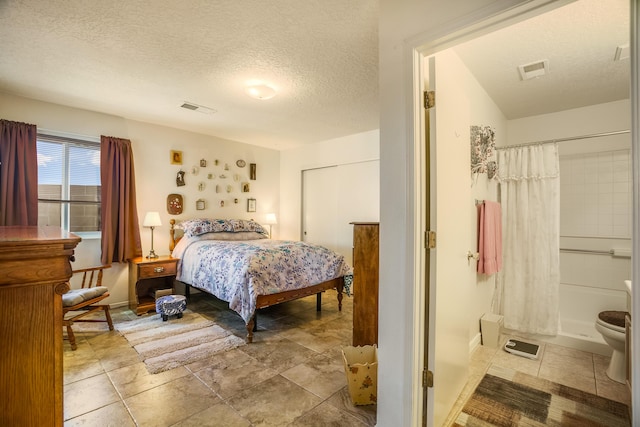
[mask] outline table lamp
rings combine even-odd
[[[154,252],[153,243],[153,239],[154,227],[162,225],[159,214],[158,212],[147,212],[143,222],[143,226],[151,228],[151,249],[149,255],[146,257],[150,259],[158,258],[158,255]]]

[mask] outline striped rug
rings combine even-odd
[[[149,372],[153,374],[191,363],[245,344],[245,340],[234,335],[213,322],[196,313],[186,310],[182,318],[178,319],[173,316],[167,321],[163,321],[159,315],[148,315],[136,320],[119,323],[114,326],[129,342],[133,348],[137,351],[144,362]]]
[[[626,427],[631,426],[628,405],[509,369],[492,366],[485,375],[452,426],[542,426],[546,425],[559,426],[600,426],[607,427],[622,426]]]

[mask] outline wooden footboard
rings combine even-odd
[[[342,307],[344,280],[343,276],[306,288],[293,290],[275,294],[267,295],[259,295],[257,298],[256,310],[281,303],[298,299],[317,294],[326,290],[335,288],[337,292],[338,307],[341,312]],[[251,343],[253,339],[253,334],[256,320],[254,315],[247,324],[247,333],[246,342]]]

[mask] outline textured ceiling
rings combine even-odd
[[[628,99],[630,95],[630,60],[614,61],[617,46],[629,43],[629,0],[580,0],[547,13],[458,46],[454,49],[508,119],[514,119],[624,99]],[[545,76],[524,81],[519,78],[518,66],[545,59],[549,61],[549,72]]]
[[[170,126],[252,144],[281,149],[379,128],[378,83],[377,0],[249,0],[227,1],[197,0],[182,2],[170,0],[139,1],[123,0],[94,1],[78,0],[0,0],[0,37],[2,48],[0,59],[0,91],[42,100]],[[244,93],[245,84],[255,80],[269,83],[279,91],[272,100],[254,100]],[[215,114],[207,115],[178,108],[185,100],[215,109]]]
[[[379,128],[377,0],[238,0],[234,1],[194,0],[187,2],[168,1],[0,0],[0,91],[61,104],[179,128],[276,149],[283,149]],[[456,51],[509,119],[629,98],[629,60],[612,62],[616,46],[628,43],[629,13],[628,0],[580,0],[559,9],[456,47]],[[263,102],[245,96],[244,86],[252,80],[262,80],[279,89],[277,97]],[[516,66],[548,58],[551,72],[542,78],[521,82]],[[184,100],[218,110],[215,114],[207,115],[180,108]]]

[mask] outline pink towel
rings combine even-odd
[[[490,275],[500,271],[502,264],[502,249],[501,208],[500,204],[492,201],[486,201],[478,206],[479,216],[479,229],[478,248],[479,256],[477,268],[477,272]]]

